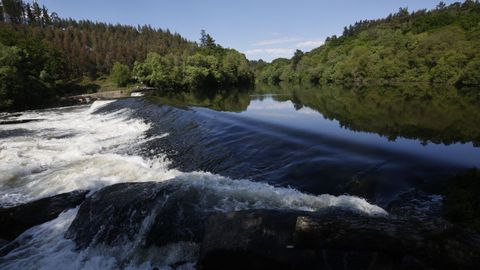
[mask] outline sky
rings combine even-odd
[[[429,9],[434,8],[440,0],[337,0],[333,1],[315,0],[238,0],[234,1],[222,0],[75,0],[37,0],[40,4],[46,5],[49,10],[56,12],[63,18],[86,19],[96,21],[134,25],[141,25],[148,24],[154,27],[165,29],[178,33],[190,40],[197,41],[200,36],[200,32],[203,28],[222,46],[236,49],[246,54],[247,58],[253,60],[262,59],[268,61],[281,57],[291,57],[296,49],[308,51],[321,45],[327,36],[340,35],[343,31],[343,27],[364,19],[371,19],[382,18],[391,13],[397,12],[400,7],[407,7],[411,11],[425,8]],[[446,0],[447,4],[455,2]]]

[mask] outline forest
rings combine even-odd
[[[188,41],[179,34],[145,25],[139,26],[116,25],[86,20],[77,21],[70,18],[63,18],[35,2],[31,4],[18,0],[2,0],[0,7],[0,110],[19,110],[46,106],[60,97],[89,91],[87,82],[94,82],[99,79],[111,81],[118,87],[126,87],[132,84],[140,84],[166,91],[188,91],[203,88],[215,90],[252,85],[256,83],[278,84],[282,82],[297,84],[360,84],[387,85],[403,83],[425,83],[461,86],[480,86],[480,2],[471,0],[447,5],[441,2],[433,10],[420,10],[411,12],[404,8],[382,19],[361,21],[344,28],[342,36],[327,37],[324,45],[309,52],[296,51],[291,59],[280,58],[268,63],[261,61],[248,61],[244,55],[233,49],[224,48],[202,29],[199,42]]]
[[[262,61],[254,62],[257,81],[276,85],[280,82],[321,84],[326,83],[357,84],[391,84],[407,82],[421,82],[462,86],[469,85],[480,85],[480,5],[478,1],[468,0],[462,3],[454,3],[448,6],[441,1],[434,10],[421,10],[410,12],[405,7],[383,19],[361,21],[344,28],[343,35],[328,37],[324,45],[307,53],[297,50],[292,59],[277,59],[268,64]]]
[[[121,86],[136,82],[166,90],[184,90],[207,86],[215,88],[248,85],[253,83],[253,73],[245,56],[232,49],[226,49],[215,43],[214,39],[204,31],[201,32],[201,38],[199,43],[187,40],[178,34],[146,25],[136,27],[60,18],[55,12],[51,12],[44,6],[40,6],[36,1],[31,5],[20,0],[2,0],[0,8],[0,110],[17,110],[40,107],[61,96],[84,91],[82,82],[86,80],[90,81],[105,77]]]

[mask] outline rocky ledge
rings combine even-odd
[[[7,208],[0,208],[0,239],[8,240],[12,240],[31,227],[41,224],[56,218],[59,214],[68,209],[76,207],[82,203],[88,191],[76,191],[68,193],[62,194],[47,198],[42,199],[25,204]]]
[[[426,222],[395,217],[368,217],[340,209],[330,209],[314,213],[295,211],[284,212],[263,210],[234,212],[221,214],[210,217],[206,227],[206,232],[201,247],[200,268],[209,269],[221,269],[225,264],[234,265],[240,269],[268,269],[271,265],[278,269],[455,269],[474,269],[480,265],[480,239],[478,235],[461,229],[441,220]]]
[[[345,209],[331,208],[316,212],[272,210],[246,210],[225,213],[215,209],[216,200],[221,200],[201,189],[162,183],[131,183],[109,186],[98,192],[84,202],[66,236],[74,240],[80,249],[99,244],[106,245],[117,245],[126,240],[140,239],[143,246],[164,246],[178,242],[191,242],[199,244],[198,269],[225,269],[225,265],[229,265],[229,269],[303,269],[307,268],[328,269],[414,269],[437,268],[450,269],[456,268],[473,269],[480,264],[480,236],[472,232],[455,226],[440,218],[435,217],[430,220],[395,215],[383,216],[370,216]]]
[[[132,253],[136,248],[165,247],[175,243],[188,243],[195,250],[193,259],[199,269],[397,269],[477,269],[480,264],[480,237],[477,233],[453,225],[439,217],[423,218],[410,217],[412,207],[407,203],[408,215],[393,214],[386,216],[372,216],[341,208],[328,208],[315,212],[257,209],[225,212],[218,206],[227,199],[197,186],[180,185],[173,182],[155,183],[121,183],[107,187],[85,199],[65,236],[75,242],[79,250],[99,245],[103,247],[122,245],[128,242],[137,244],[129,246]],[[52,211],[50,218],[62,211],[62,207],[50,202],[37,209],[31,205],[18,208],[23,210],[10,211],[11,215],[30,213],[37,216],[37,211]],[[64,197],[60,201],[71,200],[70,207],[82,202],[85,192],[79,192],[75,197]],[[22,222],[18,218],[9,220],[9,225],[2,228],[12,228]],[[27,226],[40,223],[46,219],[36,219]],[[406,209],[398,201],[395,209]],[[16,231],[8,234],[9,239],[20,232]],[[171,266],[176,267],[182,263],[177,262]]]

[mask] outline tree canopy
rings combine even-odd
[[[125,86],[131,82],[143,83],[161,90],[190,90],[200,87],[210,87],[214,88],[246,85],[250,85],[255,81],[248,62],[244,55],[232,49],[226,49],[217,44],[211,35],[202,29],[199,43],[189,41],[176,33],[172,33],[168,30],[156,29],[148,25],[135,27],[123,25],[115,25],[85,20],[62,19],[56,13],[52,13],[44,6],[39,6],[36,1],[31,5],[20,0],[4,0],[0,6],[0,45],[2,56],[0,64],[0,94],[1,100],[0,110],[11,109],[21,109],[38,105],[47,98],[53,98],[64,94],[72,85],[86,77],[94,80],[99,77],[108,77],[119,86]],[[34,93],[40,98],[26,98]]]
[[[479,67],[480,53],[480,5],[478,1],[467,0],[463,3],[455,3],[448,6],[442,2],[434,9],[429,11],[425,10],[410,12],[405,8],[401,8],[398,12],[378,20],[364,20],[344,28],[343,35],[339,37],[334,36],[327,38],[324,45],[304,54],[297,51],[292,59],[287,60],[283,59],[276,60],[256,72],[258,81],[272,83],[277,83],[281,81],[291,82],[324,83],[373,83],[388,84],[400,82],[422,82],[463,85],[480,85],[480,71]]]

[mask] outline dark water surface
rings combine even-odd
[[[136,115],[153,124],[148,136],[170,133],[165,140],[149,142],[144,148],[144,155],[154,155],[157,151],[165,151],[173,162],[171,166],[186,171],[205,171],[233,178],[265,182],[278,186],[289,186],[304,192],[315,194],[349,194],[364,197],[383,207],[397,195],[413,187],[429,190],[451,175],[468,168],[480,165],[480,111],[478,94],[464,93],[454,89],[397,88],[345,89],[341,87],[284,89],[280,88],[260,88],[253,92],[231,92],[227,94],[194,95],[188,94],[150,98],[146,100],[130,99],[118,101],[102,109],[107,111],[126,107],[134,109]]]

